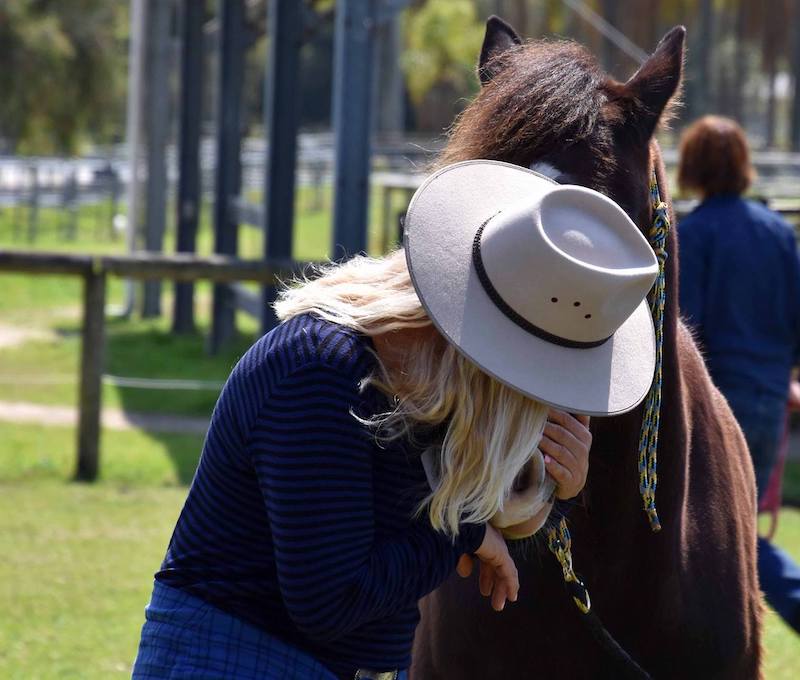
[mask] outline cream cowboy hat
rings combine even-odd
[[[573,412],[591,415],[613,415],[631,410],[643,400],[652,382],[655,362],[654,328],[646,298],[659,270],[656,256],[643,235],[616,202],[585,187],[558,184],[530,170],[502,162],[479,160],[452,164],[431,175],[416,192],[406,213],[404,242],[409,271],[418,296],[436,327],[468,358],[494,378],[539,401]]]

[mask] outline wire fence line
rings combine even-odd
[[[219,392],[224,385],[223,381],[181,379],[166,379],[131,377],[102,374],[101,379],[103,384],[124,388],[148,390],[167,390],[206,391]],[[64,374],[47,376],[35,375],[14,375],[0,375],[0,384],[7,385],[20,385],[49,386],[78,384],[78,377]]]

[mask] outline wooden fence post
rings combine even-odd
[[[78,449],[77,467],[75,478],[82,481],[94,481],[97,477],[99,465],[99,447],[101,419],[102,377],[104,358],[105,336],[104,316],[106,291],[106,276],[104,271],[98,267],[94,267],[84,278],[84,298],[79,397]]]

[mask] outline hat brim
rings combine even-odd
[[[502,206],[551,190],[554,183],[549,179],[521,167],[497,161],[478,160],[449,165],[428,178],[414,195],[406,214],[404,243],[409,271],[421,303],[440,332],[482,370],[496,379],[534,399],[570,412],[598,416],[621,414],[635,408],[645,397],[651,385],[655,366],[655,338],[653,324],[647,301],[643,301],[607,342],[597,347],[576,349],[553,344],[532,335],[511,320],[495,306],[483,288],[472,263],[472,242],[478,227]]]

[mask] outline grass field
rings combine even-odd
[[[160,561],[185,495],[181,470],[192,468],[200,445],[199,437],[172,437],[170,442],[155,440],[143,434],[131,432],[105,432],[103,444],[103,480],[93,485],[67,483],[72,463],[73,432],[69,429],[0,426],[0,525],[0,673],[0,677],[12,679],[57,678],[94,679],[129,676],[153,573]],[[773,612],[768,612],[765,633],[767,679],[794,680],[800,661],[800,642]],[[794,556],[800,560],[800,510],[786,509],[782,514],[777,542],[792,549]]]
[[[201,444],[201,437],[105,430],[102,441],[101,479],[94,485],[72,483],[75,437],[74,429],[0,423],[0,679],[124,677],[129,674],[153,574],[161,559],[195,467]],[[0,386],[3,400],[74,406],[77,389],[75,380],[79,347],[79,281],[67,278],[0,275],[0,327],[22,328],[31,335],[20,345],[0,348]],[[240,336],[217,357],[209,357],[204,351],[210,289],[198,286],[199,334],[185,337],[171,336],[167,319],[148,321],[111,319],[108,325],[107,373],[132,377],[186,378],[222,381],[256,334],[256,321],[239,315]],[[216,398],[216,392],[157,392],[105,386],[103,404],[137,411],[153,411],[208,417]],[[89,207],[81,210],[76,242],[64,241],[59,232],[59,215],[42,209],[37,247],[112,253],[124,249],[122,239],[114,241],[97,217],[102,211]],[[770,612],[765,633],[767,679],[794,679],[800,666],[800,641]],[[296,256],[307,260],[325,256],[329,234],[328,207],[310,212],[303,191],[298,198],[302,213],[296,228]],[[783,511],[777,541],[800,561],[800,510]],[[0,247],[26,247],[24,239],[12,229],[13,211],[0,211]],[[239,245],[242,256],[258,256],[262,235],[245,228]],[[800,464],[787,471],[787,494],[800,502]],[[200,236],[200,252],[210,252],[211,229],[205,217]],[[122,283],[112,279],[108,298],[112,304],[122,301]],[[170,288],[166,285],[165,312],[168,318]]]

